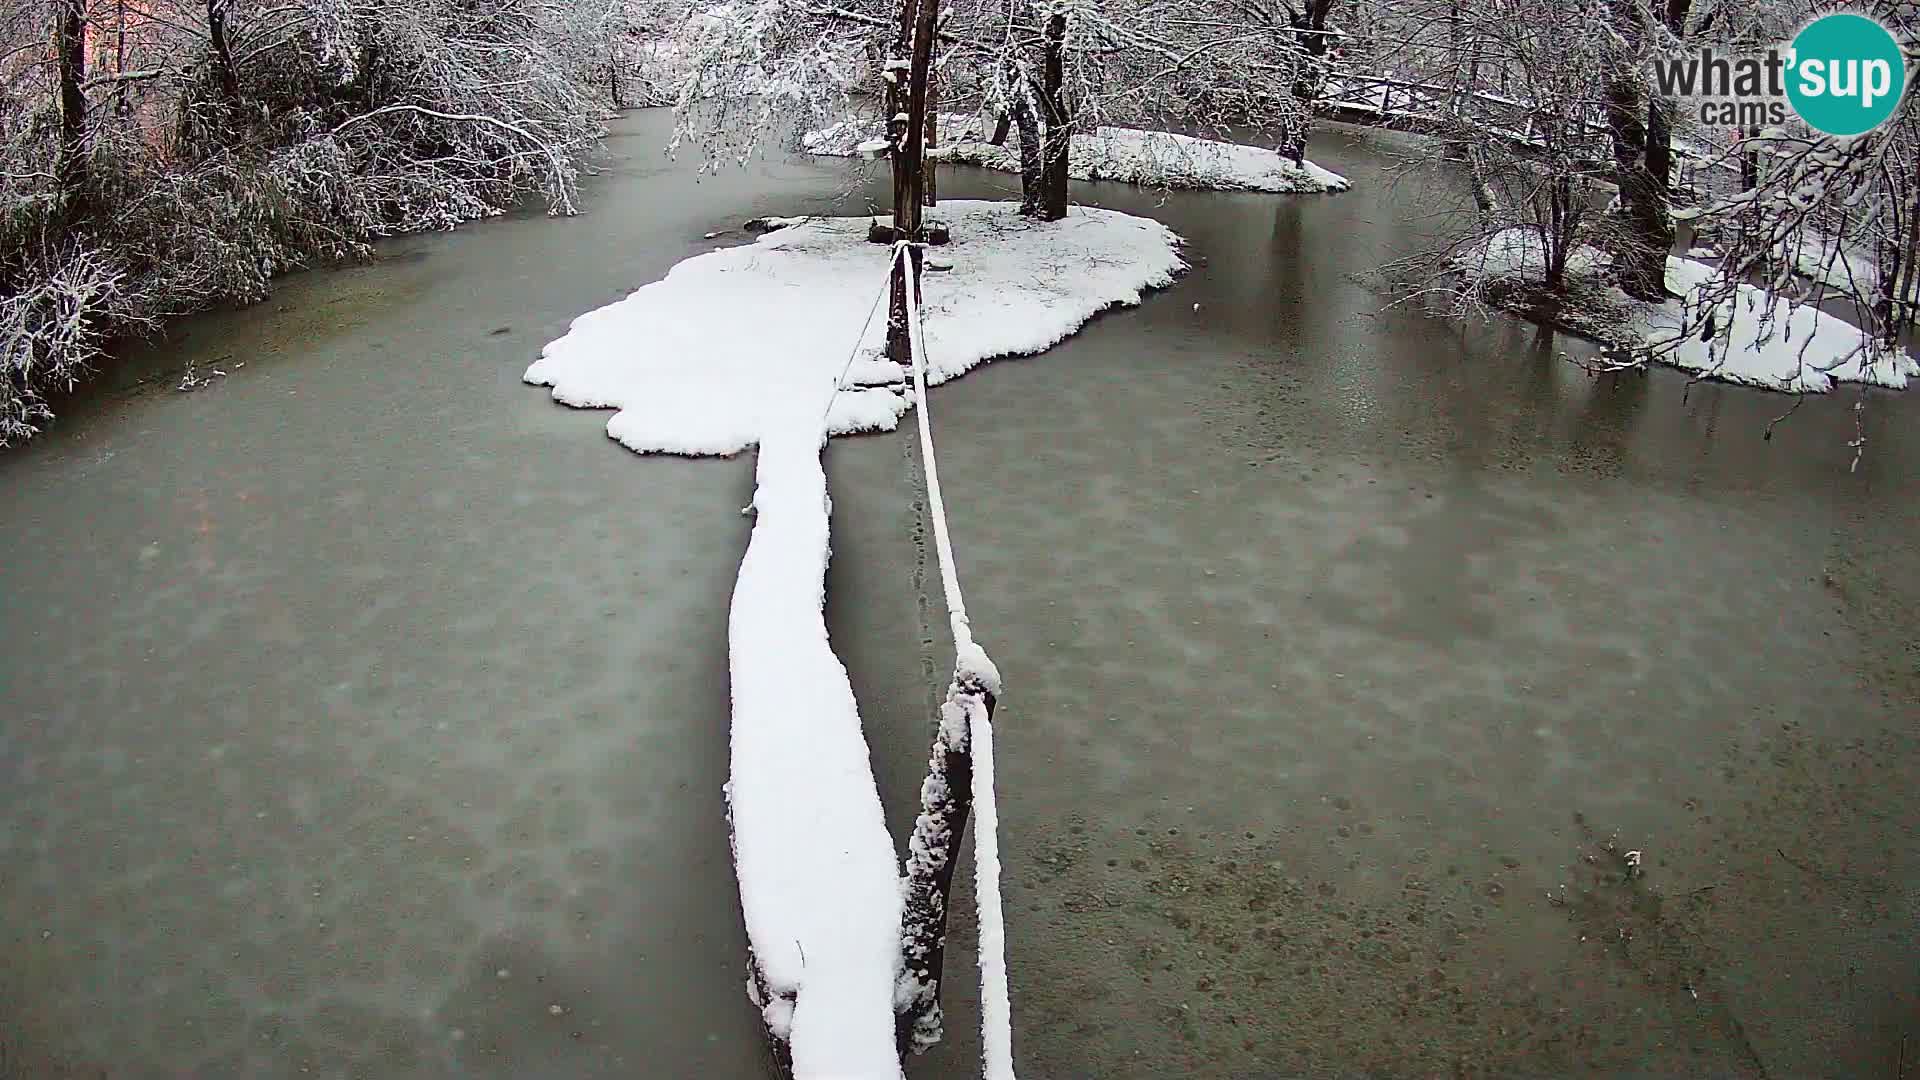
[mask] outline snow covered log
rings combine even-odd
[[[776,1051],[789,1054],[795,1077],[898,1077],[892,1020],[901,904],[892,840],[886,829],[850,684],[829,643],[823,612],[830,509],[816,424],[762,433],[753,506],[756,520],[734,593],[728,625],[733,712],[729,806],[742,906],[756,967],[752,985]]]

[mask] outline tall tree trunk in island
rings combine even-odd
[[[79,215],[85,178],[86,99],[83,88],[85,73],[84,0],[60,0],[56,12],[55,39],[59,90],[61,139],[56,174],[57,183],[66,215],[69,220]]]
[[[1018,160],[1022,194],[1020,213],[1026,216],[1037,216],[1040,211],[1043,163],[1044,159],[1040,124],[1033,105],[1033,88],[1023,65],[1008,59],[1005,75],[1009,89],[1008,118],[1017,135]]]
[[[229,102],[237,102],[240,98],[240,88],[235,64],[230,45],[227,22],[227,16],[230,0],[207,0],[206,10],[209,38],[213,52],[217,79],[224,99]]]
[[[891,292],[896,302],[891,305],[896,317],[889,321],[888,357],[900,363],[911,362],[905,298],[905,274],[912,273],[918,281],[924,254],[919,244],[922,237],[922,191],[928,86],[938,0],[918,0],[913,6],[911,58],[905,95],[906,114],[903,131],[894,148],[895,162],[894,220],[895,237],[913,242],[906,259],[894,264]]]
[[[1289,45],[1296,53],[1292,93],[1297,107],[1295,116],[1286,128],[1278,151],[1297,165],[1303,163],[1307,140],[1312,128],[1312,113],[1326,79],[1326,57],[1330,38],[1325,31],[1334,0],[1306,0],[1302,7],[1295,9],[1289,6],[1287,13],[1290,35]]]
[[[917,0],[899,0],[895,38],[886,52],[884,76],[886,84],[884,98],[888,137],[891,144],[891,171],[893,202],[897,207],[906,184],[903,158],[906,139],[906,120],[909,86],[911,46],[918,7]],[[904,306],[904,292],[896,298]]]
[[[900,173],[905,183],[895,207],[895,223],[902,237],[917,242],[921,239],[923,188],[927,173],[926,134],[929,129],[928,107],[930,96],[931,64],[938,0],[917,0],[913,32],[907,99],[906,139],[900,151],[901,163]]]
[[[896,226],[901,222],[900,208],[907,186],[905,170],[906,121],[909,65],[908,54],[916,5],[915,0],[901,0],[897,39],[888,48],[884,62],[885,90],[884,98],[890,154],[894,222]],[[905,284],[896,267],[890,273],[890,287],[887,356],[899,364],[910,363],[910,355]]]
[[[1056,12],[1048,16],[1044,29],[1044,58],[1042,100],[1046,123],[1044,133],[1041,201],[1038,216],[1044,221],[1060,220],[1066,217],[1072,128],[1065,103],[1063,90],[1066,17],[1064,13]]]
[[[966,700],[976,698],[990,719],[995,705],[995,696],[976,684],[955,677],[938,723],[907,861],[902,922],[903,967],[911,993],[897,997],[896,1036],[901,1054],[924,1052],[940,1040],[942,1024],[940,1000],[953,877],[971,808],[973,770]],[[949,723],[949,710],[960,710]]]

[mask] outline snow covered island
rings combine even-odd
[[[1183,189],[1288,193],[1341,192],[1351,188],[1348,180],[1309,161],[1298,164],[1271,149],[1165,132],[1102,126],[1095,132],[1074,134],[1067,163],[1070,176],[1080,180],[1107,180],[1144,186]],[[946,112],[939,118],[940,145],[928,155],[936,160],[976,165],[1007,172],[1019,172],[1017,152],[1011,145],[992,145],[982,131],[978,116]],[[803,136],[803,146],[811,153],[828,156],[858,156],[861,146],[884,141],[884,133],[871,121],[849,120]]]
[[[614,304],[580,316],[523,375],[567,405],[616,409],[606,432],[635,451],[725,456],[757,445],[755,522],[731,601],[729,645],[732,698],[731,765],[727,793],[744,919],[754,958],[750,992],[772,1034],[788,1043],[798,1077],[898,1077],[894,1022],[901,953],[902,872],[883,818],[852,687],[829,643],[823,613],[830,508],[820,451],[829,435],[893,428],[912,403],[901,367],[883,358],[887,246],[866,241],[870,217],[787,219],[757,241],[696,256]],[[1183,267],[1177,235],[1157,222],[1107,210],[1074,207],[1065,220],[1045,224],[1018,215],[1011,203],[953,200],[930,212],[951,227],[952,243],[932,250],[923,283],[930,382],[944,382],[993,357],[1037,353],[1067,337],[1103,308],[1139,303],[1146,289],[1168,285]]]

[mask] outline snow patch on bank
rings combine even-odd
[[[1182,189],[1292,193],[1340,192],[1352,186],[1345,178],[1308,161],[1299,164],[1271,149],[1166,132],[1103,126],[1094,132],[1073,135],[1068,174],[1078,180],[1107,180],[1144,186]],[[1008,172],[1019,172],[1018,158],[1012,135],[1002,147],[989,144],[978,117],[966,114],[942,114],[938,124],[938,145],[928,155],[936,160],[980,166]],[[877,134],[872,124],[851,120],[803,136],[803,144],[811,153],[834,156],[857,156],[859,147]]]
[[[1702,293],[1718,271],[1696,260],[1669,257],[1666,286],[1685,299],[1643,308],[1645,339],[1667,363],[1723,380],[1793,393],[1826,393],[1838,382],[1855,382],[1901,389],[1920,373],[1920,363],[1904,351],[1888,353],[1872,363],[1866,334],[1848,321],[1749,284],[1739,284],[1735,298],[1720,303],[1713,313],[1717,326],[1730,329],[1704,342],[1695,334],[1680,340],[1681,328],[1698,322]]]
[[[894,427],[909,404],[904,371],[884,358],[884,284],[891,247],[866,242],[869,217],[788,220],[750,244],[695,256],[621,301],[582,316],[524,374],[566,404],[617,409],[607,434],[640,452],[725,456],[757,444],[754,526],[732,599],[729,648],[733,703],[728,799],[743,912],[760,979],[751,990],[770,1030],[789,1039],[797,1077],[884,1077],[901,1075],[894,1044],[894,992],[900,960],[901,883],[847,674],[830,647],[822,611],[829,546],[829,502],[820,452],[828,435]],[[955,200],[929,212],[950,226],[953,243],[929,251],[929,262],[952,267],[923,275],[927,379],[942,383],[995,356],[1042,352],[1107,307],[1132,304],[1183,269],[1177,236],[1158,222],[1106,210],[1077,207],[1060,223],[1035,223],[1006,203]]]
[[[1718,270],[1694,259],[1670,256],[1667,263],[1667,288],[1681,298],[1654,305],[1633,300],[1611,288],[1610,301],[1626,314],[1616,334],[1618,345],[1648,349],[1661,362],[1711,378],[1790,393],[1825,393],[1839,382],[1855,382],[1900,389],[1920,374],[1920,364],[1905,351],[1886,353],[1873,362],[1866,333],[1844,319],[1747,283],[1738,284],[1734,298],[1717,305],[1712,323],[1717,332],[1702,342],[1697,332],[1682,336],[1683,328],[1701,325],[1700,310]],[[1540,236],[1532,229],[1515,228],[1497,232],[1453,257],[1453,268],[1478,279],[1538,283],[1544,277],[1545,253]],[[1567,262],[1568,279],[1598,286],[1607,267],[1607,255],[1584,244],[1570,253]]]

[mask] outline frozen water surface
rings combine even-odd
[[[1044,357],[991,365],[934,392],[943,478],[975,626],[1007,677],[996,725],[1016,1052],[1029,1076],[1550,1074],[1892,1075],[1913,1011],[1920,539],[1920,403],[1874,391],[1860,471],[1849,474],[1852,389],[1807,404],[1766,443],[1758,433],[1785,398],[1665,373],[1593,380],[1554,356],[1569,344],[1506,321],[1462,328],[1392,312],[1350,278],[1423,226],[1370,149],[1328,132],[1312,155],[1357,184],[1338,198],[1155,194],[1099,184],[1080,196],[1164,221],[1186,237],[1197,268],[1139,309],[1104,316]],[[89,395],[40,441],[0,463],[0,1059],[22,1074],[752,1076],[763,1070],[719,793],[727,768],[726,606],[748,530],[749,460],[639,459],[603,436],[604,416],[560,408],[518,378],[542,342],[754,216],[842,209],[839,163],[779,162],[704,179],[658,156],[665,116],[625,119],[582,219],[521,218],[393,244],[382,264],[289,280],[266,306],[186,323],[185,337],[128,366],[154,384]],[[834,441],[826,456],[835,519],[828,619],[858,696],[891,829],[904,841],[947,658],[908,432]],[[971,948],[950,952],[948,1044],[910,1065],[916,1077],[974,1072]],[[1008,177],[953,171],[943,195],[1004,197]],[[195,395],[170,390],[186,360],[232,372]],[[1621,881],[1625,850],[1643,852],[1643,878]]]

